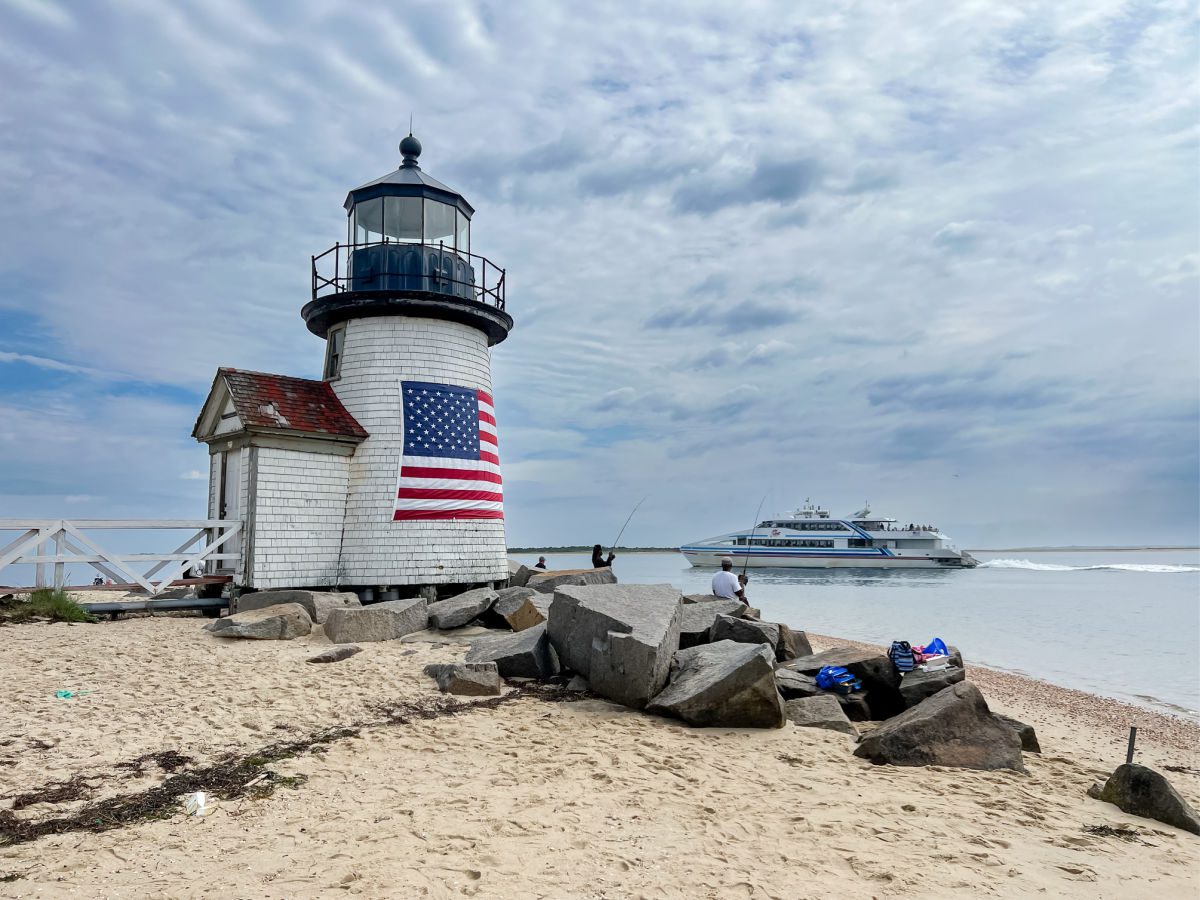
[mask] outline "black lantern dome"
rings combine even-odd
[[[423,172],[417,161],[423,148],[411,133],[399,143],[402,160],[399,169],[349,191],[344,205],[348,216],[347,242],[313,258],[313,300],[301,311],[310,330],[324,338],[330,327],[349,318],[376,315],[416,315],[464,322],[485,330],[491,344],[500,343],[514,324],[504,309],[504,271],[485,258],[471,252],[470,222],[475,210],[461,194]]]

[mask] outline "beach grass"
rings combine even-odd
[[[16,596],[0,602],[0,621],[21,622],[37,619],[75,623],[93,623],[98,620],[60,589],[41,588],[35,590],[24,600]]]

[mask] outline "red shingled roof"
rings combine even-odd
[[[322,434],[341,435],[365,439],[369,435],[345,408],[327,382],[220,367],[217,375],[224,378],[243,426]]]

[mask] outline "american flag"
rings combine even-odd
[[[497,448],[497,436],[491,395],[484,391],[452,385],[402,380],[403,446],[394,520],[469,519],[503,519],[502,486]]]

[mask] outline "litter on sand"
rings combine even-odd
[[[209,798],[206,793],[201,790],[192,794],[188,795],[185,801],[185,813],[191,817],[205,817],[211,814],[216,808],[216,803]]]

